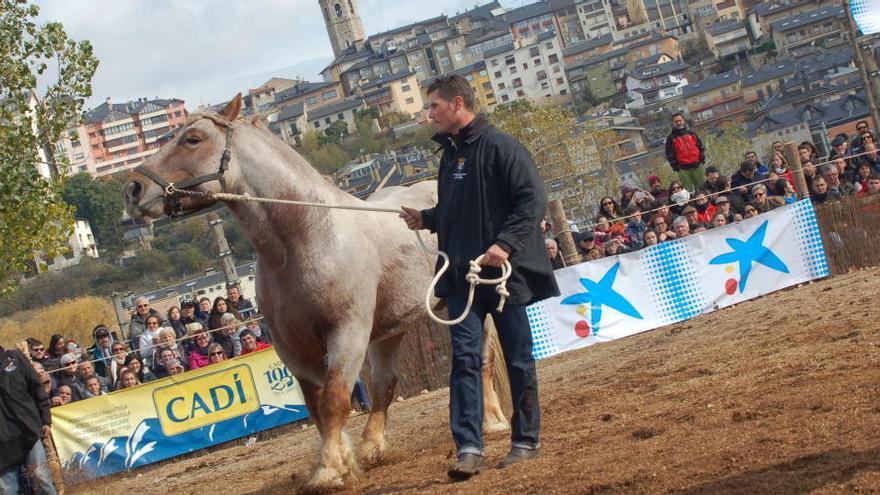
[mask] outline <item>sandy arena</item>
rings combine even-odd
[[[880,298],[880,269],[870,269],[790,290],[649,333],[560,355],[539,363],[543,420],[543,453],[539,459],[502,470],[492,468],[468,482],[451,483],[444,473],[454,451],[447,420],[447,389],[442,389],[392,405],[389,426],[390,456],[383,465],[373,468],[348,484],[347,493],[567,494],[748,493],[797,494],[880,493],[880,321],[877,317]],[[305,481],[316,455],[317,433],[312,427],[250,445],[239,445],[184,460],[71,487],[69,494],[254,494],[294,493]],[[493,466],[509,448],[506,432],[487,437],[487,459]],[[358,415],[349,422],[348,433],[358,437],[367,417]]]

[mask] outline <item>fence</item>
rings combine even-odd
[[[863,268],[880,265],[880,218],[880,196],[868,196],[866,197],[848,197],[836,202],[817,205],[816,212],[826,251],[826,254],[832,275],[839,275]]]

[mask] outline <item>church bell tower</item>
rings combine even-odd
[[[357,0],[319,0],[327,31],[330,39],[334,54],[337,57],[349,47],[354,45],[357,41],[361,41],[365,39],[364,31],[357,4]]]

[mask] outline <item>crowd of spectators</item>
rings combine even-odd
[[[705,167],[706,151],[698,135],[687,128],[684,118],[677,113],[672,119],[672,131],[666,141],[666,159],[678,178],[666,185],[658,175],[649,176],[647,190],[626,184],[621,187],[619,198],[603,197],[597,206],[597,214],[592,225],[572,231],[578,250],[586,261],[637,250],[655,244],[677,239],[757,216],[798,200],[798,191],[780,142],[773,142],[764,164],[755,150],[746,151],[736,171],[726,178],[716,166]],[[817,149],[811,142],[802,142],[797,149],[808,188],[806,193],[814,203],[819,204],[851,196],[861,197],[880,193],[880,152],[877,148],[877,135],[865,121],[858,121],[854,137],[839,133],[831,141],[832,153],[820,160]],[[565,228],[557,229],[545,221],[543,225],[548,253],[555,270],[564,266],[556,235]]]
[[[229,286],[226,297],[216,297],[213,302],[204,296],[198,301],[186,300],[178,307],[171,307],[164,316],[150,306],[150,302],[144,297],[137,297],[129,326],[131,337],[127,340],[118,339],[106,325],[99,325],[92,330],[94,342],[89,348],[59,334],[52,335],[48,346],[36,338],[27,338],[27,346],[33,366],[53,406],[74,402],[218,363],[230,358],[271,347],[271,334],[255,313],[253,304],[242,296],[237,286]]]

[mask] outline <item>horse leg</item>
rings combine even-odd
[[[485,320],[483,334],[482,365],[482,375],[484,408],[483,427],[484,433],[504,431],[510,428],[509,423],[504,415],[494,383],[495,372],[499,369],[496,365],[496,360],[504,357],[499,355],[498,341],[494,324],[490,316]]]
[[[362,435],[362,440],[358,450],[358,458],[365,467],[374,465],[381,461],[386,450],[385,433],[388,409],[394,398],[394,394],[398,379],[397,354],[404,336],[404,332],[372,343],[368,348],[371,376],[370,384],[371,412]]]
[[[320,435],[323,435],[323,429],[320,419],[318,407],[319,401],[322,391],[321,387],[312,383],[310,381],[298,379],[299,384],[308,410],[311,418],[315,425]]]
[[[340,330],[337,334],[337,342],[328,342],[328,362],[323,386],[318,397],[317,408],[320,426],[321,446],[317,468],[305,488],[310,491],[320,492],[344,487],[344,476],[351,474],[356,475],[360,471],[354,456],[350,440],[343,430],[348,420],[351,407],[350,395],[364,358],[363,349],[367,346],[365,341],[362,348],[357,342],[354,331],[348,333]]]

